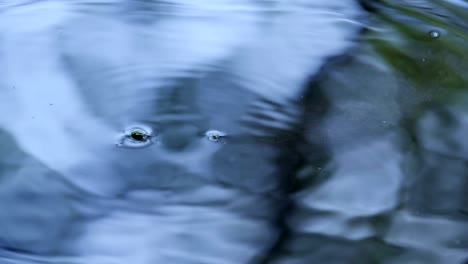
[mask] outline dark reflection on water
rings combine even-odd
[[[99,1],[9,1],[0,2],[0,164],[0,263],[81,263],[402,263],[464,263],[468,257],[468,128],[467,101],[468,3],[460,0],[364,1],[341,0],[331,1],[184,1],[103,0]]]

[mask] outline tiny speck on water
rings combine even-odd
[[[138,131],[132,131],[130,135],[133,140],[139,141],[143,141],[145,140],[147,136],[142,132]]]
[[[225,134],[219,131],[213,130],[206,132],[206,135],[208,139],[209,140],[213,142],[216,142],[220,140],[224,135]]]
[[[432,38],[436,39],[440,37],[440,32],[436,31],[437,30],[432,30],[429,32],[429,36]]]
[[[115,145],[118,147],[123,147],[136,148],[149,146],[150,144],[154,143],[154,142],[151,130],[149,132],[143,129],[138,127],[135,127],[125,131],[123,135],[121,136],[120,141]]]
[[[222,137],[218,134],[214,133],[210,135],[209,134],[209,139],[212,141],[216,141],[220,139]]]

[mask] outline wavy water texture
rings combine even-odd
[[[283,228],[280,220],[286,207],[294,173],[303,160],[297,147],[302,138],[305,85],[330,57],[343,53],[355,43],[354,38],[362,24],[358,19],[363,12],[356,2],[349,0],[311,2],[305,1],[202,0],[198,1],[175,0],[161,1],[120,0],[84,1],[28,1],[6,0],[0,2],[0,109],[4,114],[0,115],[0,263],[17,263],[262,263],[280,239]]]
[[[275,254],[273,263],[465,263],[468,259],[467,177],[466,110],[468,82],[466,78],[467,30],[466,1],[415,0],[411,1],[364,1],[363,5],[370,13],[369,24],[362,36],[363,43],[351,55],[332,62],[318,79],[315,87],[324,91],[328,106],[322,121],[306,130],[309,141],[318,144],[325,141],[329,154],[322,166],[310,166],[300,173],[302,181],[294,195],[295,206],[288,218],[289,234]],[[325,136],[316,140],[316,131],[325,131]]]
[[[252,264],[256,263],[297,264],[314,263],[349,264],[465,264],[468,260],[468,188],[467,99],[468,9],[466,0],[333,0],[323,1],[289,0],[68,0],[0,0],[0,219],[0,264],[175,263]]]

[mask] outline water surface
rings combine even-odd
[[[115,0],[89,1],[15,1],[0,2],[0,169],[0,262],[5,264],[60,263],[217,263],[464,263],[468,258],[468,197],[467,94],[468,4],[464,1],[433,0],[393,1],[257,1],[249,0],[159,1]]]

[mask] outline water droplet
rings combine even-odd
[[[225,133],[224,133],[220,131],[215,130],[211,130],[206,132],[206,136],[208,139],[209,140],[213,142],[217,142],[218,141],[225,136]]]
[[[429,35],[430,37],[435,39],[440,37],[440,32],[435,30],[431,30],[430,32],[429,30]]]

